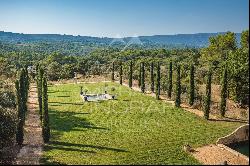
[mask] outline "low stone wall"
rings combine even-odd
[[[244,141],[248,141],[249,139],[249,124],[245,125],[244,125],[240,127],[233,132],[227,136],[220,138],[217,140],[217,144],[221,144],[228,145],[232,143],[240,142]]]

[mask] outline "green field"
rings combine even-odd
[[[164,102],[155,100],[155,98],[133,91],[126,87],[113,83],[108,83],[107,89],[108,93],[113,86],[116,89],[114,93],[118,95],[117,100],[83,103],[79,94],[81,85],[88,90],[88,93],[97,93],[104,92],[105,83],[99,83],[97,84],[81,84],[54,85],[49,87],[49,108],[52,133],[51,143],[45,146],[43,160],[47,164],[124,164],[200,164],[194,158],[183,151],[183,145],[189,144],[195,147],[216,142],[217,138],[228,134],[239,126],[240,123],[207,121],[181,109],[176,109]]]

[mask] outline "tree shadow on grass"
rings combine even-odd
[[[104,130],[108,130],[110,129],[94,125],[93,123],[88,122],[84,115],[89,114],[90,113],[76,112],[62,112],[53,110],[49,110],[49,113],[51,125],[51,129],[57,131],[69,132],[70,131],[82,131],[88,129],[95,129]]]
[[[63,102],[49,102],[49,104],[55,104],[68,105],[84,105],[84,103],[77,103]]]
[[[128,152],[128,151],[123,149],[113,148],[102,146],[92,145],[78,144],[65,142],[53,141],[49,143],[51,144],[49,145],[53,145],[55,147],[62,147],[60,146],[67,147],[71,147],[71,148],[67,148],[69,149],[82,148],[92,148],[94,150],[105,150],[117,152]],[[88,150],[85,152],[92,153],[97,153],[94,151]],[[76,148],[72,148],[72,147],[74,147]]]
[[[246,120],[238,119],[230,118],[226,117],[228,118],[218,119],[209,119],[209,121],[220,122],[229,122],[242,123],[248,123],[248,121]]]

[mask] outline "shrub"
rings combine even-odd
[[[0,105],[0,149],[4,147],[9,146],[13,143],[15,139],[16,129],[17,121],[17,117],[16,110],[11,108],[5,108]]]

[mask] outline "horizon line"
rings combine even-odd
[[[147,35],[135,35],[120,37],[115,37],[99,36],[83,35],[78,34],[78,35],[67,34],[63,33],[65,34],[57,33],[30,33],[16,32],[0,30],[0,32],[11,33],[16,34],[33,35],[54,35],[69,36],[80,37],[84,37],[101,38],[105,38],[118,39],[127,38],[140,37],[144,37],[161,36],[169,36],[184,35],[188,35],[205,34],[218,34],[223,33],[232,32],[236,34],[238,34],[242,33],[242,31],[248,30],[250,29],[246,29],[239,32],[228,31],[220,32],[205,32],[189,33],[183,33],[167,34],[163,34]]]

